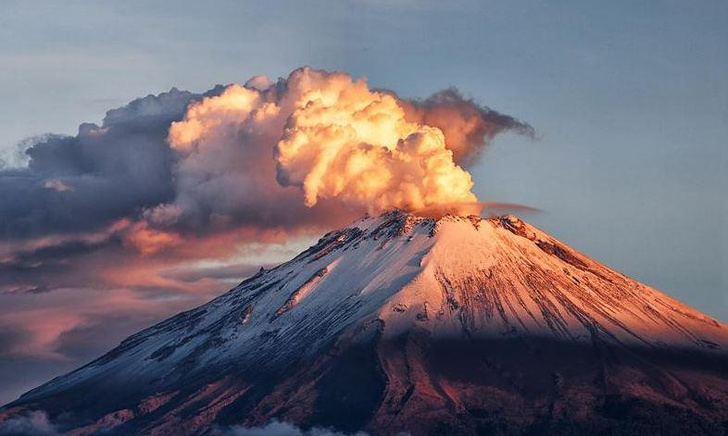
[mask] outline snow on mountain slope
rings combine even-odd
[[[423,269],[416,279],[393,298],[393,304],[410,305],[427,304],[435,316],[425,326],[437,335],[472,335],[481,336],[536,335],[576,341],[612,341],[653,346],[661,345],[727,349],[728,331],[726,326],[649,287],[643,285],[580,254],[535,228],[511,216],[490,220],[447,218],[437,223],[436,243],[423,261]],[[407,317],[399,316],[394,322],[408,328]]]
[[[202,406],[207,412],[195,412],[197,429],[207,429],[233,403],[241,414],[240,402],[277,371],[288,374],[303,370],[296,363],[323,365],[339,343],[393,343],[414,332],[433,341],[506,341],[521,338],[534,338],[579,346],[635,347],[647,350],[671,349],[722,356],[728,353],[728,327],[657,291],[597,263],[513,216],[490,218],[448,216],[437,220],[396,211],[358,221],[349,227],[329,233],[296,258],[269,271],[262,271],[206,305],[180,314],[132,336],[100,359],[27,393],[5,409],[11,411],[38,409],[51,410],[54,416],[84,408],[88,433],[108,427],[98,418],[111,411],[130,410],[111,420],[117,424],[137,419],[142,427],[179,431],[179,410]],[[397,381],[383,346],[378,346],[378,366],[386,373],[390,391]],[[276,415],[260,411],[261,398],[280,398],[272,386],[286,383],[269,381],[266,394],[255,395],[260,418]],[[183,392],[186,397],[165,415],[152,419],[155,410]],[[369,431],[390,425],[369,421]],[[431,396],[442,396],[446,389],[438,387]],[[407,401],[408,395],[397,394],[398,401]],[[235,418],[250,422],[252,414]],[[142,405],[150,402],[159,404],[154,408]],[[79,425],[66,422],[70,429]]]

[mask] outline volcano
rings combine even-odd
[[[132,336],[101,358],[32,390],[0,410],[0,420],[43,411],[59,431],[74,434],[226,434],[239,428],[264,426],[274,420],[290,423],[302,429],[325,428],[347,433],[434,435],[438,434],[725,434],[728,430],[728,326],[588,258],[513,215],[490,218],[451,216],[435,219],[397,211],[366,218],[328,234],[289,262],[260,272],[209,303],[166,320]]]

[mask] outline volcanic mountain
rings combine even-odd
[[[724,434],[728,429],[728,326],[596,262],[513,216],[490,218],[448,216],[435,220],[397,211],[359,221],[329,234],[289,262],[253,276],[204,306],[177,315],[130,337],[106,355],[73,372],[30,391],[0,411],[0,420],[43,410],[59,431],[75,434],[224,434],[241,427],[258,427],[277,419],[303,428],[328,428],[343,432],[434,434]]]

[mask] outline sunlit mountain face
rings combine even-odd
[[[221,434],[247,427],[263,427],[276,420],[302,429],[325,428],[347,433],[362,431],[372,434],[572,434],[576,433],[649,434],[722,434],[728,427],[728,326],[598,263],[512,215],[491,218],[451,215],[436,218],[395,211],[360,220],[326,235],[290,261],[257,274],[207,304],[175,316],[130,337],[109,353],[81,368],[38,387],[2,409],[0,419],[5,421],[42,415],[56,430],[77,434]]]

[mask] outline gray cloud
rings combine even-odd
[[[90,124],[82,124],[76,137],[49,135],[41,138],[26,151],[29,158],[28,167],[0,170],[0,215],[6,218],[0,223],[0,236],[4,239],[19,239],[46,234],[95,230],[119,218],[137,213],[144,207],[153,205],[171,198],[174,193],[171,176],[172,155],[165,141],[170,122],[181,117],[186,106],[195,96],[187,92],[173,90],[155,97],[150,96],[135,101],[125,108],[109,111],[101,127]],[[66,189],[46,189],[49,184]]]
[[[440,91],[423,100],[410,100],[411,107],[406,107],[408,118],[421,123],[440,128],[449,140],[449,148],[453,151],[456,162],[465,167],[470,166],[486,148],[494,137],[502,132],[509,131],[535,139],[537,134],[532,126],[511,116],[496,111],[471,99],[465,98],[457,88],[451,87]]]
[[[219,433],[224,436],[343,436],[347,435],[358,436],[367,436],[366,432],[359,432],[350,434],[324,428],[314,427],[307,430],[300,428],[293,424],[276,420],[273,420],[265,426],[259,427],[252,427],[234,426],[227,430]]]
[[[219,280],[233,280],[238,281],[242,278],[250,276],[259,271],[260,268],[270,268],[276,266],[273,264],[257,265],[251,265],[246,263],[221,266],[217,267],[189,268],[190,267],[176,269],[169,271],[162,272],[160,276],[171,278],[185,282],[194,282],[205,278],[209,278]]]
[[[16,416],[0,423],[0,434],[9,436],[13,435],[34,436],[51,436],[59,434],[49,420],[47,414],[42,411],[31,411],[21,416]]]
[[[0,261],[0,294],[31,293],[41,293],[64,287],[76,287],[80,286],[97,287],[107,287],[98,276],[100,271],[97,267],[100,260],[104,263],[124,260],[125,255],[120,239],[114,238],[91,242],[76,240],[63,241],[57,244],[36,248],[24,248],[13,252],[11,257]]]
[[[85,123],[80,125],[77,136],[46,135],[24,141],[27,167],[0,168],[0,215],[4,218],[0,223],[0,239],[10,240],[52,234],[95,230],[119,218],[138,215],[145,208],[172,199],[174,195],[172,171],[174,157],[165,139],[171,122],[181,119],[188,104],[204,96],[174,89],[156,96],[150,95],[133,101],[126,106],[108,111],[101,126]],[[216,87],[204,95],[216,95],[223,87]]]

